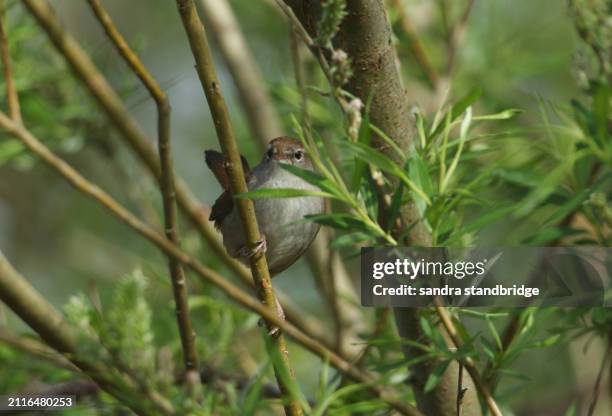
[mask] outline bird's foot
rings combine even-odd
[[[250,248],[246,246],[242,247],[238,252],[238,257],[251,258],[259,254],[266,253],[267,249],[267,244],[265,235],[261,234],[261,239],[256,243],[254,247]]]

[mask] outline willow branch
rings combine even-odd
[[[222,151],[226,160],[226,169],[229,179],[229,189],[233,195],[242,194],[248,191],[238,148],[235,140],[230,118],[217,76],[205,31],[196,9],[194,1],[177,0],[177,5],[196,63],[196,69],[206,96]],[[269,308],[280,314],[272,285],[265,253],[261,250],[256,254],[250,257],[250,266],[260,300]],[[282,374],[288,374],[295,379],[284,337],[282,333],[272,338],[272,344],[278,351],[282,359],[282,365],[286,368],[275,368],[276,377],[279,387],[284,394],[292,398],[285,405],[285,411],[287,415],[302,415],[301,403],[290,395],[290,389]],[[253,201],[246,199],[238,199],[233,202],[238,210],[249,249],[255,251],[262,239],[255,214]],[[274,324],[268,321],[267,326],[270,331],[274,328]]]
[[[208,20],[210,30],[219,47],[220,52],[234,81],[248,121],[254,135],[258,140],[262,148],[266,148],[270,139],[282,135],[282,126],[275,109],[269,99],[265,87],[265,82],[245,41],[230,5],[227,0],[201,0],[202,9]]]
[[[485,402],[487,407],[493,416],[503,416],[487,385],[483,381],[475,364],[469,356],[465,358],[460,360],[462,365],[463,365],[470,375],[481,396]],[[459,350],[463,344],[455,327],[454,324],[445,307],[439,305],[439,302],[436,302],[436,311],[441,320],[442,323],[456,348]]]
[[[24,277],[20,275],[0,252],[0,299],[6,304],[49,345],[64,356],[96,382],[99,386],[139,415],[174,415],[174,410],[168,402],[156,393],[147,395],[147,400],[134,400],[135,381],[128,377],[112,377],[110,369],[102,365],[80,359],[75,335],[60,313],[42,297],[40,293],[30,285]],[[0,118],[15,124],[2,114]]]
[[[146,87],[156,104],[158,116],[158,146],[160,165],[160,186],[163,200],[165,231],[166,238],[178,246],[180,245],[177,229],[176,201],[174,187],[174,174],[171,151],[170,130],[170,116],[171,108],[165,93],[129,46],[124,38],[115,26],[110,16],[103,7],[100,0],[89,0],[90,6],[104,29],[107,35],[125,61]],[[181,265],[173,256],[168,256],[169,270],[171,276],[175,307],[182,347],[185,367],[187,371],[197,371],[198,365],[194,331],[190,319],[188,303],[188,295],[185,276]]]
[[[173,256],[202,279],[216,286],[232,300],[262,317],[267,321],[278,327],[299,344],[324,360],[328,360],[330,364],[349,377],[357,382],[372,383],[371,389],[380,397],[403,414],[415,416],[421,414],[411,407],[404,404],[396,398],[393,392],[376,385],[377,378],[372,374],[354,367],[343,358],[300,330],[295,326],[279,318],[275,310],[263,305],[260,301],[234,285],[219,274],[203,265],[149,226],[145,224],[119,204],[109,195],[97,186],[88,181],[68,164],[52,152],[31,133],[22,126],[15,123],[4,114],[0,112],[0,127],[16,137],[32,152],[58,173],[78,191],[91,198],[102,206],[114,216],[144,237],[165,253]]]
[[[141,131],[116,93],[79,44],[63,27],[46,0],[24,0],[24,3],[55,46],[121,134],[122,137],[143,162],[153,176],[159,180],[161,173],[161,168],[159,160],[149,138]],[[210,246],[215,254],[220,259],[246,284],[253,286],[251,274],[247,269],[229,256],[222,245],[217,232],[202,213],[202,207],[181,178],[177,176],[175,180],[175,191],[178,204]],[[324,325],[312,315],[308,315],[299,310],[286,296],[279,292],[279,297],[287,318],[305,332],[331,346],[332,345]]]
[[[0,327],[0,343],[4,344],[13,348],[27,353],[32,356],[49,362],[61,368],[67,369],[72,371],[79,372],[80,370],[65,357],[43,343],[35,339],[16,335],[10,333],[4,329]]]
[[[10,56],[7,34],[4,24],[4,2],[0,0],[0,58],[2,62],[6,87],[7,99],[10,117],[18,123],[22,122],[20,107],[18,96],[14,81]]]

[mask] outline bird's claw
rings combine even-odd
[[[265,235],[262,234],[260,240],[256,242],[255,246],[251,248],[245,246],[240,249],[238,253],[238,257],[244,257],[249,259],[261,253],[266,253],[267,249],[267,244]]]

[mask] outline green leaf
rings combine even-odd
[[[254,380],[250,384],[246,390],[246,396],[240,405],[241,413],[246,416],[255,415],[259,405],[261,404],[262,390],[266,374],[270,366],[270,361],[268,360],[257,372]]]
[[[445,360],[436,366],[429,376],[425,384],[424,390],[426,394],[427,393],[433,390],[437,385],[441,379],[444,373],[450,364],[451,360]]]
[[[482,94],[482,90],[479,86],[468,93],[468,94],[459,100],[451,107],[450,114],[450,122],[455,120],[471,105],[477,100],[479,99]],[[435,137],[440,134],[445,127],[445,123],[439,123],[434,130],[430,137]],[[446,116],[442,119],[445,120]]]
[[[561,337],[561,334],[555,334],[551,336],[540,341],[535,342],[529,345],[528,348],[546,348],[552,346],[556,344],[560,341]]]
[[[487,315],[486,319],[487,325],[492,336],[496,344],[498,351],[504,350],[503,349],[503,345],[500,337],[495,326],[489,317]]]
[[[309,220],[323,225],[342,230],[368,232],[372,231],[369,225],[360,219],[349,214],[341,213],[334,213],[330,214],[308,215],[304,217]]]
[[[513,116],[524,111],[520,109],[508,109],[498,113],[486,115],[476,116],[473,117],[473,120],[477,121],[494,120],[504,120],[511,119]]]
[[[375,223],[378,219],[378,198],[377,194],[376,187],[372,178],[371,175],[367,175],[367,176],[363,178],[361,187],[360,188],[360,194],[366,208],[368,215]]]
[[[434,188],[427,166],[417,151],[415,151],[407,163],[407,167],[410,179],[413,181],[418,188],[422,189],[425,194],[431,199],[434,197]],[[426,201],[416,194],[415,202],[420,214],[424,215],[427,205]]]
[[[604,185],[611,185],[609,180],[612,175],[609,174],[600,180],[591,188],[583,189],[570,199],[557,209],[558,210],[545,221],[542,227],[546,227],[553,224],[556,224],[568,215],[572,213],[589,198],[592,193],[596,192]]]
[[[235,195],[236,198],[243,199],[263,199],[284,198],[307,197],[320,197],[338,199],[335,195],[326,192],[289,188],[263,188]]]
[[[387,232],[389,232],[393,226],[400,212],[400,207],[401,209],[404,190],[404,184],[400,182],[396,189],[391,201],[388,211],[387,228],[388,226]]]
[[[516,207],[513,205],[505,206],[487,213],[478,217],[478,218],[460,229],[458,233],[454,234],[447,242],[446,245],[456,241],[462,236],[479,230],[492,223],[506,216],[515,211]]]
[[[281,168],[285,169],[296,176],[330,194],[334,195],[336,199],[343,200],[344,202],[345,199],[341,191],[337,188],[336,184],[329,179],[322,176],[315,172],[299,168],[291,165],[285,164],[280,164]]]
[[[429,198],[420,188],[418,188],[408,176],[404,170],[380,152],[368,146],[358,143],[353,143],[346,141],[338,143],[342,146],[361,159],[394,176],[401,180],[407,187],[426,201],[428,206],[431,202]]]
[[[330,243],[330,248],[335,249],[356,246],[372,239],[372,236],[366,233],[360,232],[353,232],[338,236]]]
[[[484,352],[487,357],[493,362],[495,362],[496,358],[496,349],[494,345],[487,339],[481,336],[480,341],[481,345]]]

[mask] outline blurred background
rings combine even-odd
[[[582,94],[581,82],[589,69],[566,2],[555,0],[526,1],[476,0],[450,56],[448,22],[462,20],[468,1],[405,0],[388,2],[402,7],[438,79],[435,84],[416,58],[398,8],[388,9],[409,101],[427,117],[432,117],[445,100],[453,101],[479,86],[483,92],[474,112],[482,115],[509,109],[522,110],[513,120],[500,121],[495,128],[536,142],[546,134],[545,117],[555,123],[559,116],[547,113],[548,102],[564,108]],[[140,267],[154,282],[147,293],[154,312],[154,328],[161,345],[173,336],[172,351],[179,352],[165,258],[152,246],[73,189],[14,142],[0,132],[0,249],[49,301],[61,308],[77,292],[90,293],[94,285],[105,300],[121,277]],[[161,202],[156,183],[118,138],[116,132],[18,1],[5,1],[9,38],[16,80],[26,122],[38,136],[84,174],[148,222],[161,229]],[[174,2],[158,0],[105,0],[104,5],[131,46],[135,47],[147,68],[167,92],[172,106],[172,138],[175,168],[204,206],[211,206],[221,190],[203,161],[203,150],[219,148],[206,101],[194,68],[194,62]],[[504,386],[503,398],[520,414],[558,414],[550,408],[544,413],[537,404],[557,402],[561,413],[572,400],[589,388],[600,363],[604,343],[594,342],[584,354],[584,343],[562,344],[543,351],[534,350],[522,355],[514,369],[527,377]],[[232,0],[231,4],[288,135],[293,133],[291,115],[299,116],[299,101],[292,63],[290,33],[286,20],[268,1]],[[68,31],[74,35],[124,99],[127,108],[150,138],[156,138],[156,113],[154,103],[114,50],[85,2],[55,0],[51,2]],[[237,312],[225,317],[223,305],[198,314],[196,305],[194,319],[204,357],[222,363],[239,328],[247,339],[260,337],[252,315]],[[298,305],[332,327],[307,264],[303,260],[273,280],[275,286],[289,295]],[[241,150],[253,167],[262,157],[237,97],[236,88],[213,42],[217,67]],[[31,382],[32,370],[44,379],[42,365],[0,348],[0,392],[13,391]],[[313,127],[325,136],[333,136],[342,126],[342,114],[333,101],[313,94],[311,108]],[[528,220],[518,225],[501,220],[483,230],[481,239],[501,245],[521,242],[520,229],[536,225]],[[320,367],[304,350],[291,345],[292,359],[306,393],[314,391]],[[182,217],[180,221],[183,245],[206,264],[224,272],[224,268]],[[0,318],[10,327],[25,330],[18,319],[5,309]],[[523,162],[529,149],[514,148],[509,164]],[[358,261],[347,259],[354,282],[358,284]],[[211,287],[195,285],[195,294],[215,294]],[[213,343],[210,338],[223,325],[227,330]],[[257,341],[252,354],[256,361],[263,354]],[[547,314],[535,324],[546,333]],[[597,414],[609,414],[605,396]],[[305,56],[317,83],[316,63]],[[364,319],[371,320],[372,311],[367,311]]]

